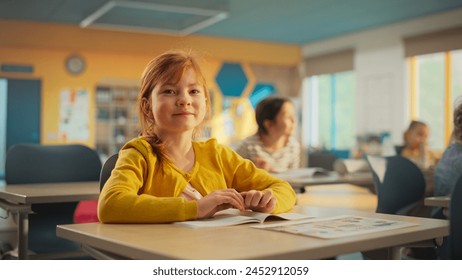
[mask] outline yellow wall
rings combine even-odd
[[[192,36],[182,37],[150,34],[132,33],[80,28],[68,25],[58,25],[30,22],[8,21],[0,21],[0,64],[14,64],[31,65],[35,68],[33,74],[17,74],[0,72],[0,77],[17,78],[31,78],[42,79],[42,104],[41,143],[46,144],[58,144],[64,141],[58,137],[59,127],[60,92],[65,89],[88,89],[90,101],[89,117],[90,123],[90,138],[84,144],[94,147],[95,111],[94,91],[97,85],[110,83],[119,84],[129,83],[136,84],[147,62],[155,56],[171,48],[191,49],[202,54],[206,60],[204,72],[209,83],[209,87],[216,92],[220,91],[214,79],[223,62],[243,63],[243,68],[247,69],[249,63],[255,63],[286,66],[297,66],[301,59],[301,48],[295,45],[273,44],[261,42],[237,40],[199,36]],[[72,53],[79,53],[86,60],[86,69],[82,74],[75,76],[67,73],[65,67],[65,60]],[[254,80],[250,79],[245,91],[253,87]]]

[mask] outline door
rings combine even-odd
[[[6,149],[15,144],[20,143],[40,143],[40,135],[41,91],[41,80],[11,79],[7,79],[7,106],[6,129]]]

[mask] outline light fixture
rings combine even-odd
[[[80,24],[81,28],[100,28],[120,30],[135,32],[150,32],[173,33],[177,35],[187,35],[196,32],[227,18],[228,12],[222,8],[229,2],[228,1],[219,1],[220,5],[219,9],[211,9],[202,7],[197,5],[191,6],[197,2],[192,1],[188,2],[188,6],[178,4],[170,4],[176,2],[171,0],[170,3],[165,5],[161,0],[157,3],[149,2],[125,1],[110,1],[105,4],[82,20]],[[209,4],[217,3],[217,1],[213,0]]]

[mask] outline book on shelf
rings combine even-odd
[[[218,212],[211,218],[195,220],[191,221],[180,222],[174,223],[178,225],[195,228],[223,227],[243,224],[250,223],[262,223],[266,221],[281,220],[299,220],[312,218],[313,217],[302,214],[290,212],[283,213],[277,214],[273,214],[249,211],[240,211],[236,209],[228,209]]]

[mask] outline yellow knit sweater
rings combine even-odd
[[[115,168],[100,194],[98,206],[98,217],[102,223],[157,223],[183,221],[197,218],[197,201],[188,201],[179,196],[189,183],[204,196],[215,190],[234,188],[239,192],[253,189],[258,190],[270,189],[278,200],[273,212],[278,213],[290,210],[296,202],[295,193],[288,183],[272,176],[264,170],[256,168],[252,162],[241,157],[231,149],[223,145],[218,144],[214,138],[204,142],[192,142],[195,154],[195,163],[193,168],[188,174],[166,160],[160,168],[157,163],[157,158],[148,142],[142,138],[136,138],[127,143],[121,150]]]

